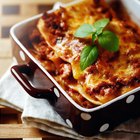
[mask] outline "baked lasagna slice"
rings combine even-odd
[[[33,54],[41,63],[52,75],[56,80],[73,99],[83,107],[90,108],[107,102],[135,88],[140,86],[140,30],[129,18],[127,21],[119,19],[116,12],[111,9],[110,6],[103,1],[85,0],[79,1],[79,3],[65,7],[61,7],[57,10],[53,12],[45,12],[38,22],[36,31],[38,35],[39,41],[34,41],[35,33],[30,37],[35,51]],[[119,51],[115,52],[110,52],[100,47],[98,43],[96,44],[99,51],[99,55],[96,62],[82,71],[80,67],[80,56],[81,52],[85,45],[91,45],[93,40],[89,37],[83,39],[74,37],[74,34],[78,27],[85,23],[92,24],[98,20],[103,18],[109,18],[110,20],[109,24],[106,28],[114,33],[118,36],[120,44],[119,47]]]

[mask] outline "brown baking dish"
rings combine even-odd
[[[140,115],[140,111],[139,107],[140,105],[139,99],[140,101],[140,87],[136,88],[135,89],[124,94],[104,104],[90,109],[84,108],[77,104],[62,88],[50,74],[46,70],[31,54],[29,51],[30,41],[28,37],[28,31],[36,26],[38,19],[43,15],[41,14],[21,22],[13,26],[10,31],[13,49],[13,55],[18,64],[12,67],[11,71],[14,76],[21,85],[27,92],[30,95],[36,98],[43,98],[47,99],[57,112],[58,112],[68,125],[80,134],[86,136],[92,136],[97,133],[112,129],[119,124],[124,121],[130,118],[135,117]]]

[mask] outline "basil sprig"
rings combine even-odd
[[[119,47],[119,40],[117,36],[112,32],[104,29],[106,28],[106,27],[109,23],[109,19],[107,18],[105,18],[97,21],[92,25],[88,24],[84,24],[80,26],[77,30],[74,35],[75,37],[84,38],[90,35],[92,35],[92,42],[93,42],[91,46],[85,46],[82,51],[80,57],[80,66],[82,70],[86,69],[86,68],[94,63],[98,57],[98,49],[94,42],[97,41],[98,41],[99,45],[103,48],[109,51],[114,52],[118,51]]]

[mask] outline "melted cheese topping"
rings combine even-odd
[[[135,88],[140,86],[140,38],[137,36],[140,36],[140,29],[130,20],[125,21],[118,19],[116,14],[106,3],[102,1],[97,3],[92,0],[83,0],[82,2],[65,8],[61,8],[51,13],[44,13],[43,17],[38,21],[37,27],[39,31],[40,41],[36,43],[37,42],[32,41],[36,53],[32,53],[41,63],[52,75],[58,82],[77,103],[84,107],[89,108],[105,103]],[[74,32],[76,31],[79,26],[85,23],[94,24],[95,20],[96,21],[103,18],[109,18],[110,22],[107,29],[115,33],[118,37],[120,42],[119,51],[117,52],[109,52],[100,47],[97,43],[99,51],[99,56],[96,62],[92,65],[87,68],[83,71],[81,71],[80,66],[80,55],[81,51],[85,45],[91,45],[91,38],[80,39],[73,36]],[[44,43],[42,46],[42,38]]]

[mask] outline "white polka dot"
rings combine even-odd
[[[60,95],[60,94],[57,88],[54,88],[54,92],[59,99]]]
[[[126,100],[126,104],[127,102],[128,104],[132,102],[133,102],[133,101],[135,97],[134,95],[130,95]]]
[[[109,124],[107,123],[101,126],[99,131],[102,132],[106,131],[109,127]]]
[[[82,119],[87,121],[91,119],[91,115],[87,113],[81,113],[81,117]]]
[[[69,128],[73,128],[73,126],[70,120],[68,119],[66,119],[66,123],[71,127]]]
[[[20,56],[23,61],[25,61],[25,56],[24,52],[20,50],[19,53]]]

